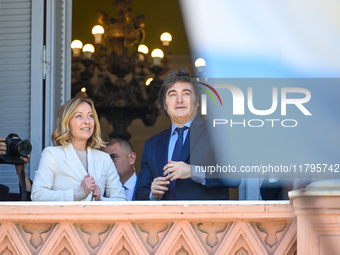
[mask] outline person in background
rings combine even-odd
[[[26,187],[26,201],[30,201],[32,182],[27,175],[26,171],[25,170],[26,166],[30,159],[31,155],[32,154],[30,154],[25,157],[21,156],[20,158],[24,163],[25,164],[15,165],[16,172],[18,176],[19,180],[20,195],[19,193],[10,193],[8,187],[4,185],[0,184],[0,201],[19,201],[22,199],[22,195],[21,182],[22,184],[21,176],[21,172],[24,171],[24,175]],[[0,155],[5,155],[7,150],[5,140],[6,142],[6,138],[2,137],[0,137]]]
[[[306,178],[265,178],[262,183],[260,188],[260,192],[262,200],[289,200],[288,192],[294,190],[296,190],[304,188],[309,184],[310,180]]]
[[[109,154],[115,165],[128,200],[134,202],[135,198],[136,187],[138,183],[138,176],[136,173],[134,165],[136,160],[136,154],[130,142],[126,140],[118,138],[110,140],[107,145],[103,150],[105,152]]]
[[[100,126],[97,114],[92,99],[80,97],[71,99],[62,106],[58,112],[57,116],[55,129],[52,136],[52,140],[55,146],[51,146],[44,149],[42,153],[38,169],[35,173],[31,195],[32,201],[70,201],[93,200],[97,201],[104,200],[117,200],[126,201],[125,192],[120,182],[117,171],[109,155],[99,150],[100,148],[104,147],[104,143],[101,138]],[[105,191],[106,197],[103,196]]]
[[[170,119],[172,123],[170,128],[152,137],[145,143],[141,161],[141,171],[139,174],[139,181],[136,193],[136,200],[222,200],[229,199],[229,187],[238,187],[240,183],[240,179],[232,178],[206,178],[205,173],[201,176],[193,176],[193,172],[190,165],[195,166],[213,165],[215,160],[215,156],[210,146],[209,138],[204,121],[197,114],[199,104],[198,100],[199,96],[195,85],[191,84],[191,75],[186,69],[178,69],[169,73],[160,89],[159,106]]]

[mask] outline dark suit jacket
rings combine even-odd
[[[171,129],[168,129],[152,137],[145,143],[141,161],[141,170],[139,174],[139,182],[136,193],[136,200],[149,200],[149,197],[151,189],[151,184],[154,178],[163,176],[163,167],[167,164],[168,156],[168,148]],[[176,180],[176,200],[224,200],[229,199],[229,192],[228,187],[238,187],[241,180],[211,179],[207,178],[205,186],[190,179],[180,179]],[[197,116],[191,125],[190,130],[182,149],[181,161],[194,165],[200,166],[209,165],[214,165],[215,160],[213,151],[210,147],[209,137],[202,119]],[[167,191],[162,198],[162,200],[168,200],[169,193]]]
[[[136,192],[139,181],[139,176],[137,173],[136,177],[137,177],[135,185],[134,193],[133,194],[132,201],[135,201],[136,199],[135,195],[136,197]]]
[[[288,194],[287,185],[292,187],[293,180],[289,179],[280,179],[277,181],[272,183],[268,181],[267,177],[263,182],[260,189],[260,193],[263,200],[287,200],[289,199]],[[288,182],[291,181],[291,183]]]
[[[21,193],[22,191],[20,186],[20,194],[16,193],[11,193],[9,192],[9,188],[7,186],[0,184],[0,201],[21,201]],[[31,193],[32,192],[26,192],[26,201],[31,201],[30,197]]]

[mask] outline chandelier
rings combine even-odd
[[[103,11],[97,11],[97,24],[92,30],[94,37],[94,46],[90,44],[83,45],[81,41],[75,40],[71,43],[72,53],[72,98],[81,93],[93,99],[99,117],[105,117],[114,130],[108,136],[130,139],[132,135],[126,130],[133,120],[140,118],[146,126],[152,126],[156,121],[158,114],[157,102],[159,89],[163,82],[161,78],[169,69],[168,55],[171,54],[168,46],[173,37],[168,33],[162,33],[161,38],[164,50],[156,49],[151,52],[151,59],[148,55],[148,47],[143,44],[145,36],[145,16],[141,15],[133,17],[130,0],[121,1],[113,1],[113,7],[118,11],[117,15],[111,18]]]

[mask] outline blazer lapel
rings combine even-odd
[[[95,182],[99,181],[100,178],[102,173],[103,167],[103,161],[98,159],[95,154],[95,149],[89,148],[87,149],[88,153],[88,174],[89,172],[90,176],[93,176],[95,180]]]
[[[86,174],[86,171],[83,166],[77,154],[76,153],[75,149],[74,149],[72,144],[67,144],[69,145],[63,146],[63,147],[65,155],[65,160],[64,158],[65,163],[69,166],[70,170],[75,174],[81,182]]]
[[[204,123],[202,119],[200,117],[196,116],[191,126],[190,139],[190,153],[191,153],[197,142],[201,136],[202,133],[204,129]]]
[[[158,167],[160,176],[163,176],[163,168],[168,162],[168,153],[169,141],[171,129],[168,129],[162,134],[160,138],[157,142],[156,148],[157,160]],[[163,149],[157,149],[159,148],[165,148]]]
[[[182,150],[181,157],[181,161],[189,163],[189,158],[192,151],[200,136],[204,129],[204,125],[203,121],[200,117],[196,116],[193,122],[191,123],[190,128],[188,133],[184,144]]]

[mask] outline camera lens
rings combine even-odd
[[[18,142],[17,143],[16,145],[18,154],[22,156],[26,156],[31,153],[32,148],[31,143],[27,140],[22,140]]]

